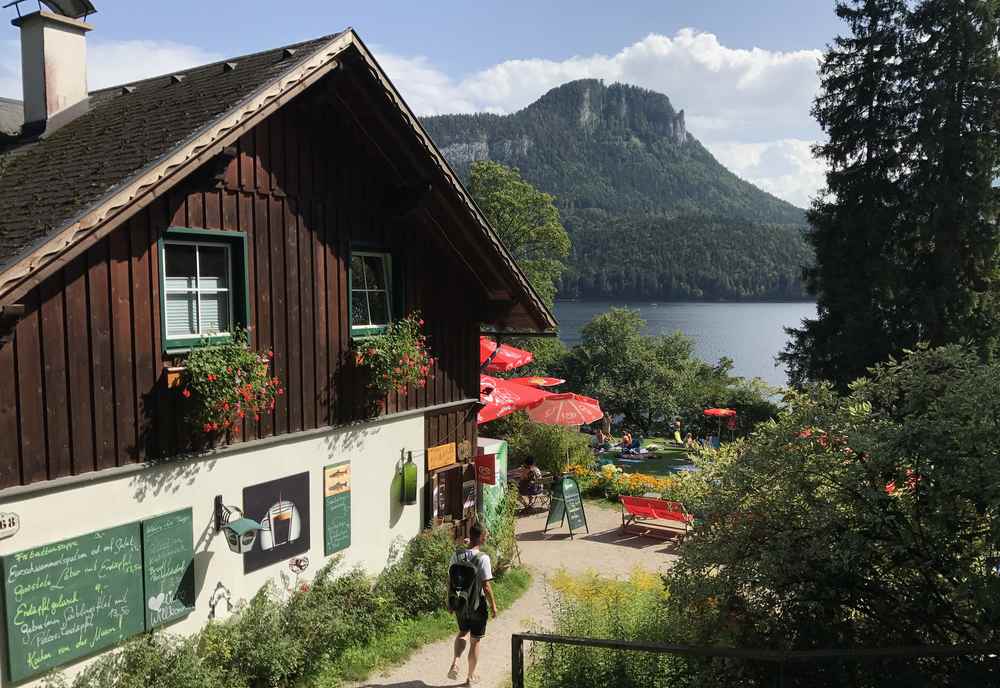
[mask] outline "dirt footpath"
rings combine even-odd
[[[624,578],[637,567],[649,570],[659,570],[669,567],[675,559],[671,544],[656,539],[622,534],[619,510],[603,508],[587,503],[586,510],[590,533],[579,533],[571,539],[565,526],[543,534],[546,514],[538,513],[520,518],[518,524],[518,539],[523,564],[533,572],[532,586],[512,607],[489,622],[486,638],[481,642],[479,670],[482,688],[494,688],[507,684],[510,672],[511,634],[519,631],[545,629],[550,622],[546,577],[561,569],[576,573],[595,571],[605,576]],[[413,654],[405,664],[389,670],[353,687],[408,688],[463,686],[467,666],[463,658],[459,681],[448,680],[446,674],[452,659],[453,638],[426,646]]]

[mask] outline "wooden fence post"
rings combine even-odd
[[[524,688],[524,669],[523,646],[523,638],[517,633],[511,635],[512,663],[512,688]]]

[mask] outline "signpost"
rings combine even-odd
[[[193,555],[193,529],[192,508],[182,510],[143,521],[141,525],[143,549],[143,572],[145,588],[145,621],[147,630],[181,619],[195,609],[195,589]]]
[[[12,682],[18,682],[74,660],[114,646],[143,631],[145,626],[142,549],[139,523],[132,523],[29,549],[2,557],[9,677]]]
[[[549,511],[547,518],[544,533],[551,527],[561,526],[564,521],[568,524],[571,537],[574,535],[574,531],[583,530],[589,533],[586,517],[579,488],[576,479],[571,476],[563,476],[554,482]]]
[[[349,547],[351,543],[351,521],[350,462],[342,462],[324,467],[324,552],[327,557]]]

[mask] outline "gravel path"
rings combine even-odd
[[[653,571],[668,567],[676,559],[671,553],[672,545],[656,539],[622,534],[620,512],[587,503],[586,511],[590,532],[570,538],[565,528],[544,534],[545,514],[540,513],[520,518],[518,524],[518,539],[523,564],[533,573],[532,585],[512,607],[489,622],[486,638],[481,642],[479,670],[482,688],[496,688],[510,682],[510,638],[512,633],[527,630],[544,629],[551,621],[547,600],[548,590],[545,578],[560,569],[578,573],[596,571],[607,577],[625,577],[637,567]],[[459,682],[447,679],[446,674],[452,658],[453,637],[424,647],[413,654],[405,664],[390,669],[362,683],[352,684],[353,688],[414,688],[460,686],[465,677],[466,664],[464,658]]]

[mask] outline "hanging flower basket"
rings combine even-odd
[[[217,344],[202,343],[190,352],[178,386],[184,407],[186,420],[191,429],[216,439],[227,435],[245,420],[259,422],[262,415],[273,410],[278,396],[284,395],[284,389],[277,377],[270,376],[270,365],[274,352],[258,353],[250,348],[245,332],[238,332],[229,343]]]
[[[382,396],[394,391],[405,394],[410,386],[424,387],[434,376],[431,371],[436,362],[427,349],[427,340],[423,332],[424,323],[418,312],[389,325],[384,333],[356,341],[354,348],[355,362],[369,373],[369,388]]]

